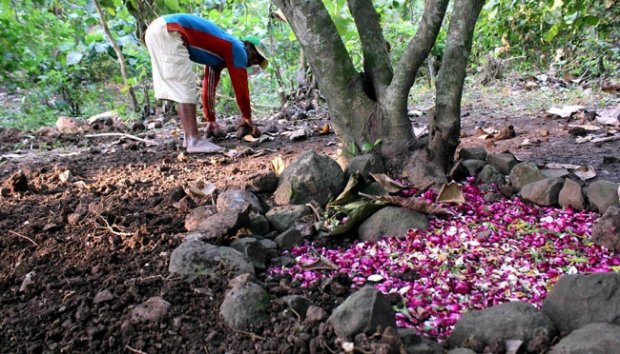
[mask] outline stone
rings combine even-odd
[[[499,153],[497,154],[489,154],[486,159],[488,163],[496,168],[498,172],[504,175],[509,175],[513,167],[517,165],[519,162],[516,158],[512,153]]]
[[[170,257],[169,272],[173,274],[194,277],[203,274],[213,274],[217,272],[222,263],[232,274],[237,275],[247,273],[254,274],[254,268],[244,255],[233,248],[221,246],[219,247],[195,239],[193,240],[187,240],[177,247],[172,253]]]
[[[550,349],[549,354],[602,354],[617,353],[620,349],[620,326],[606,323],[593,323],[580,328],[563,338],[554,346]]]
[[[591,237],[593,242],[615,252],[620,252],[620,207],[613,206],[608,208],[601,218],[598,219],[594,225]]]
[[[249,206],[244,210],[237,209],[224,212],[219,212],[197,223],[193,224],[186,222],[186,227],[191,226],[192,228],[187,231],[199,231],[204,240],[210,240],[223,238],[227,238],[236,234],[237,230],[249,224],[249,218],[250,208]]]
[[[476,354],[476,352],[470,349],[464,348],[456,348],[447,352],[447,354]]]
[[[302,245],[305,241],[300,231],[293,227],[292,227],[282,233],[275,238],[275,242],[281,250],[289,250],[293,247]]]
[[[516,301],[506,303],[488,308],[480,311],[476,310],[465,313],[456,324],[453,331],[447,342],[450,348],[463,347],[465,342],[470,338],[476,338],[486,345],[499,339],[503,341],[510,340],[523,340],[525,347],[530,340],[538,336],[543,335],[550,340],[554,336],[556,331],[553,323],[543,312],[536,309],[532,304]]]
[[[560,178],[556,178],[552,179],[546,179],[539,181],[530,183],[523,186],[520,192],[520,196],[525,200],[541,206],[546,206],[557,205],[558,203],[559,194],[564,184],[564,180]]]
[[[246,330],[263,320],[267,317],[267,311],[269,303],[269,296],[265,290],[259,285],[251,281],[251,277],[247,274],[243,274],[231,280],[229,284],[230,289],[225,293],[223,302],[220,307],[220,313],[226,324],[233,329],[242,330]]]
[[[433,185],[433,188],[438,190],[444,184],[448,182],[444,171],[437,165],[431,162],[427,152],[423,149],[418,149],[409,158],[403,169],[403,175],[409,182],[418,187],[424,187],[429,185]]]
[[[543,176],[547,178],[566,178],[570,176],[571,176],[571,174],[567,169],[559,168],[552,168],[550,169],[541,169],[540,171]]]
[[[258,241],[265,249],[270,250],[276,250],[277,248],[278,247],[276,242],[272,240],[268,239],[262,239]]]
[[[385,173],[385,169],[384,165],[382,161],[377,155],[371,154],[365,154],[363,155],[359,155],[354,157],[348,162],[348,166],[345,172],[345,176],[348,180],[348,177],[355,173],[357,173],[362,177],[366,179],[370,179],[370,173]]]
[[[485,165],[482,169],[478,174],[476,180],[476,184],[492,184],[499,185],[504,182],[504,177],[494,166],[490,165]]]
[[[558,197],[558,201],[559,205],[563,208],[570,208],[577,211],[583,210],[585,207],[585,198],[583,193],[581,184],[571,179],[566,178],[563,186]]]
[[[312,212],[311,208],[305,205],[289,205],[285,206],[275,207],[269,210],[265,215],[271,224],[273,228],[280,232],[282,232],[288,229],[294,225],[295,221],[303,217],[303,216],[311,214]]]
[[[593,210],[603,214],[611,206],[617,206],[620,204],[617,190],[619,188],[619,184],[608,181],[596,181],[587,187],[585,192],[590,206]]]
[[[511,183],[516,192],[519,192],[524,185],[534,182],[541,181],[545,178],[534,163],[530,162],[521,162],[514,166],[510,172],[509,177]]]
[[[306,312],[306,320],[310,323],[314,323],[323,321],[328,315],[326,311],[322,308],[318,306],[312,305],[310,306],[309,306]]]
[[[75,134],[83,131],[83,126],[84,128],[85,123],[84,121],[64,116],[59,116],[56,122],[56,127],[59,132],[63,134]]]
[[[209,206],[201,206],[191,210],[188,214],[185,219],[185,226],[186,230],[191,231],[198,230],[201,224],[208,218],[212,216],[217,212],[215,207]]]
[[[274,200],[277,205],[300,204],[304,204],[314,200],[319,204],[323,206],[331,199],[339,195],[343,189],[345,185],[344,173],[338,163],[327,156],[318,154],[313,151],[308,151],[302,155],[290,165],[286,167],[280,176],[279,184],[274,194]]]
[[[298,295],[289,295],[281,298],[287,305],[301,317],[306,315],[307,311],[311,304],[310,300],[302,296]]]
[[[268,219],[263,215],[252,213],[250,215],[250,219],[248,227],[255,234],[261,235],[265,235],[270,232],[270,225]]]
[[[437,342],[428,338],[421,336],[414,330],[410,329],[398,329],[398,335],[400,336],[402,345],[405,349],[406,353],[411,354],[441,354],[445,353],[444,347]]]
[[[328,320],[332,325],[336,334],[342,337],[351,337],[359,333],[365,333],[370,334],[376,331],[378,327],[385,328],[389,326],[396,328],[394,313],[389,302],[385,296],[371,286],[364,286],[347,298],[344,302],[334,309],[332,314]]]
[[[486,160],[487,156],[487,152],[485,148],[480,146],[479,147],[475,147],[463,148],[459,151],[458,158],[460,160]]]
[[[247,182],[246,187],[249,190],[255,193],[273,193],[277,188],[279,180],[278,176],[272,171],[267,172],[262,172],[250,175]]]
[[[109,301],[113,299],[113,295],[108,289],[104,289],[106,290],[99,291],[95,296],[93,300],[93,304],[97,304]]]
[[[404,238],[410,229],[420,229],[425,230],[428,225],[428,219],[426,215],[408,209],[392,206],[388,206],[381,209],[373,214],[359,226],[358,231],[359,239],[365,241],[376,242],[384,236],[395,236],[399,238]]]
[[[560,331],[560,335],[564,336],[577,329],[591,323],[604,322],[620,325],[620,274],[614,273],[592,273],[590,274],[583,274],[563,275],[551,290],[544,301],[542,309]]]
[[[147,321],[151,321],[155,322],[162,318],[168,311],[171,305],[170,303],[159,296],[155,296],[150,298],[145,302],[136,306],[130,313],[130,321],[133,323],[137,323]]]
[[[251,192],[245,190],[235,189],[227,190],[220,194],[217,199],[217,212],[224,213],[234,210],[244,210],[249,206],[254,213],[263,214],[267,211],[267,207],[264,202]]]
[[[465,160],[461,162],[464,169],[465,170],[468,177],[476,177],[481,170],[488,164],[483,160],[469,159],[470,160]]]
[[[242,254],[246,256],[246,257],[254,267],[255,269],[260,270],[265,270],[267,262],[267,250],[260,241],[255,238],[251,237],[246,237],[237,239],[231,242],[230,246]]]

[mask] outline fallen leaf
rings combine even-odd
[[[552,107],[546,112],[550,115],[553,115],[558,116],[562,118],[567,118],[571,116],[573,114],[585,108],[584,106],[578,105],[571,105],[567,106],[557,107]]]
[[[277,176],[280,176],[285,167],[285,164],[283,159],[281,155],[276,156],[271,162],[271,167],[272,165],[273,170]]]
[[[462,192],[459,187],[457,183],[452,182],[443,185],[437,197],[436,202],[450,203],[461,204],[465,203],[465,199]]]
[[[407,198],[395,196],[375,196],[366,194],[360,192],[359,195],[368,198],[372,200],[395,205],[408,209],[426,214],[434,215],[439,216],[451,216],[452,214],[449,210],[435,205],[430,203],[422,198],[413,197]]]
[[[202,180],[193,181],[188,183],[183,188],[186,194],[191,197],[198,198],[203,198],[212,197],[217,188],[214,183],[207,183]]]
[[[616,125],[620,125],[620,103],[614,107],[611,107],[600,110],[597,112],[598,116],[596,119],[598,123],[605,125],[610,125],[614,126]]]
[[[325,123],[319,130],[319,134],[322,135],[327,135],[331,133],[331,128],[329,124],[327,123]]]
[[[370,173],[370,176],[374,178],[381,186],[386,192],[391,193],[396,193],[404,189],[412,188],[413,186],[409,184],[405,184],[397,181],[391,178],[385,174],[376,174]]]
[[[252,136],[253,135],[248,134],[243,137],[243,140],[247,142],[255,142],[257,139]]]
[[[597,176],[595,169],[592,165],[588,165],[586,166],[580,166],[576,169],[573,170],[573,173],[582,180],[585,181],[593,178]]]

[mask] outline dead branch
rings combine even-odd
[[[100,216],[101,220],[105,223],[105,227],[101,227],[99,228],[105,229],[116,235],[121,236],[129,236],[133,235],[132,233],[122,232],[116,231],[103,216]]]
[[[133,348],[128,345],[126,345],[125,348],[130,351],[137,354],[148,354],[144,352]]]
[[[98,134],[90,134],[84,135],[84,137],[89,138],[104,137],[108,137],[112,136],[117,137],[121,137],[130,139],[145,143],[148,146],[154,146],[159,144],[155,141],[143,139],[136,136],[125,133],[100,133]]]
[[[254,333],[236,329],[233,329],[235,332],[249,336],[254,340],[260,340],[264,341],[267,339]]]
[[[26,236],[11,230],[8,230],[9,233],[19,237],[25,239],[31,243],[36,247],[39,245],[35,242],[35,241],[30,238]]]

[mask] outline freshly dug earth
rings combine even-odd
[[[31,139],[19,132],[0,129],[0,154],[10,154],[31,144],[33,149],[19,157],[0,160],[0,181],[4,182],[0,203],[0,337],[2,352],[77,352],[100,353],[123,352],[195,352],[206,353],[235,352],[286,353],[339,351],[333,331],[325,322],[308,323],[275,300],[283,295],[302,294],[329,313],[349,295],[350,280],[343,276],[334,280],[344,286],[319,286],[303,290],[286,279],[275,279],[259,273],[256,280],[265,287],[272,299],[267,319],[248,331],[235,331],[226,326],[218,314],[230,276],[224,269],[215,276],[198,278],[189,282],[169,275],[168,270],[169,253],[183,241],[185,216],[194,205],[182,189],[188,182],[200,179],[215,183],[219,190],[245,185],[256,173],[270,171],[272,159],[281,155],[286,163],[310,148],[336,158],[335,135],[317,136],[298,143],[279,138],[248,150],[248,144],[228,141],[223,143],[229,149],[237,148],[237,156],[184,155],[168,129],[149,133],[160,145],[153,147],[129,140],[110,145],[115,138],[86,139],[79,136]],[[582,145],[579,156],[570,155],[573,140],[565,131],[549,128],[548,143],[533,147],[520,146],[520,141],[528,135],[536,135],[541,126],[525,120],[522,126],[510,119],[500,121],[516,125],[522,133],[512,147],[532,158],[561,163],[593,162],[600,168],[605,155],[618,150],[619,142],[608,143],[603,146]],[[172,305],[157,321],[129,322],[131,310],[153,296],[160,296]],[[466,146],[481,145],[474,135],[474,124],[491,117],[466,112],[463,129],[471,135],[463,140]],[[612,162],[604,165],[605,179],[619,181],[620,163]],[[511,139],[486,146],[491,151],[511,148]],[[46,152],[46,147],[65,144],[65,149]],[[107,290],[112,295],[100,303],[102,292]],[[351,240],[335,240],[336,245],[344,246]],[[556,123],[538,118],[543,125]],[[531,123],[539,129],[527,129]],[[271,204],[270,195],[262,195]]]

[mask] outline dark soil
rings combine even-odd
[[[170,276],[167,270],[170,253],[180,244],[185,233],[184,220],[192,203],[177,203],[186,197],[182,188],[187,182],[202,179],[216,184],[219,190],[244,185],[258,172],[270,171],[272,159],[280,155],[287,163],[309,148],[335,157],[337,139],[334,135],[314,136],[300,142],[291,142],[283,136],[250,148],[249,143],[230,140],[221,143],[228,148],[237,147],[237,156],[185,155],[171,132],[175,123],[169,120],[162,129],[140,134],[159,142],[159,146],[147,147],[142,143],[126,139],[114,144],[116,137],[86,138],[79,135],[61,137],[30,136],[25,133],[4,129],[0,130],[0,180],[3,184],[0,202],[0,352],[52,353],[114,353],[118,352],[177,353],[319,353],[340,351],[334,333],[325,322],[309,323],[287,309],[276,298],[290,294],[302,294],[329,312],[346,298],[350,292],[346,277],[334,280],[344,286],[318,286],[312,289],[300,289],[286,279],[274,279],[259,273],[256,280],[268,290],[272,299],[268,319],[246,332],[230,330],[219,317],[219,307],[230,276],[223,270],[218,276],[197,278],[190,282]],[[551,162],[595,165],[600,177],[616,181],[620,179],[620,163],[605,156],[618,156],[620,141],[600,145],[586,144],[575,147],[574,138],[555,121],[540,117],[495,117],[467,105],[464,111],[463,146],[484,145],[491,151],[511,150],[521,157],[541,163]],[[129,323],[131,309],[153,296],[160,296],[171,303],[170,311],[157,322]],[[478,140],[475,126],[513,126],[518,133],[516,138],[505,140]],[[113,295],[111,300],[94,304],[95,295],[106,289]],[[378,335],[371,340],[365,339],[369,353],[377,349],[383,338]],[[525,137],[541,141],[529,147],[521,147]],[[33,281],[20,291],[25,278]],[[270,122],[262,121],[262,127],[265,131]],[[323,122],[318,120],[310,123],[320,127]],[[262,195],[268,202],[270,195]]]

